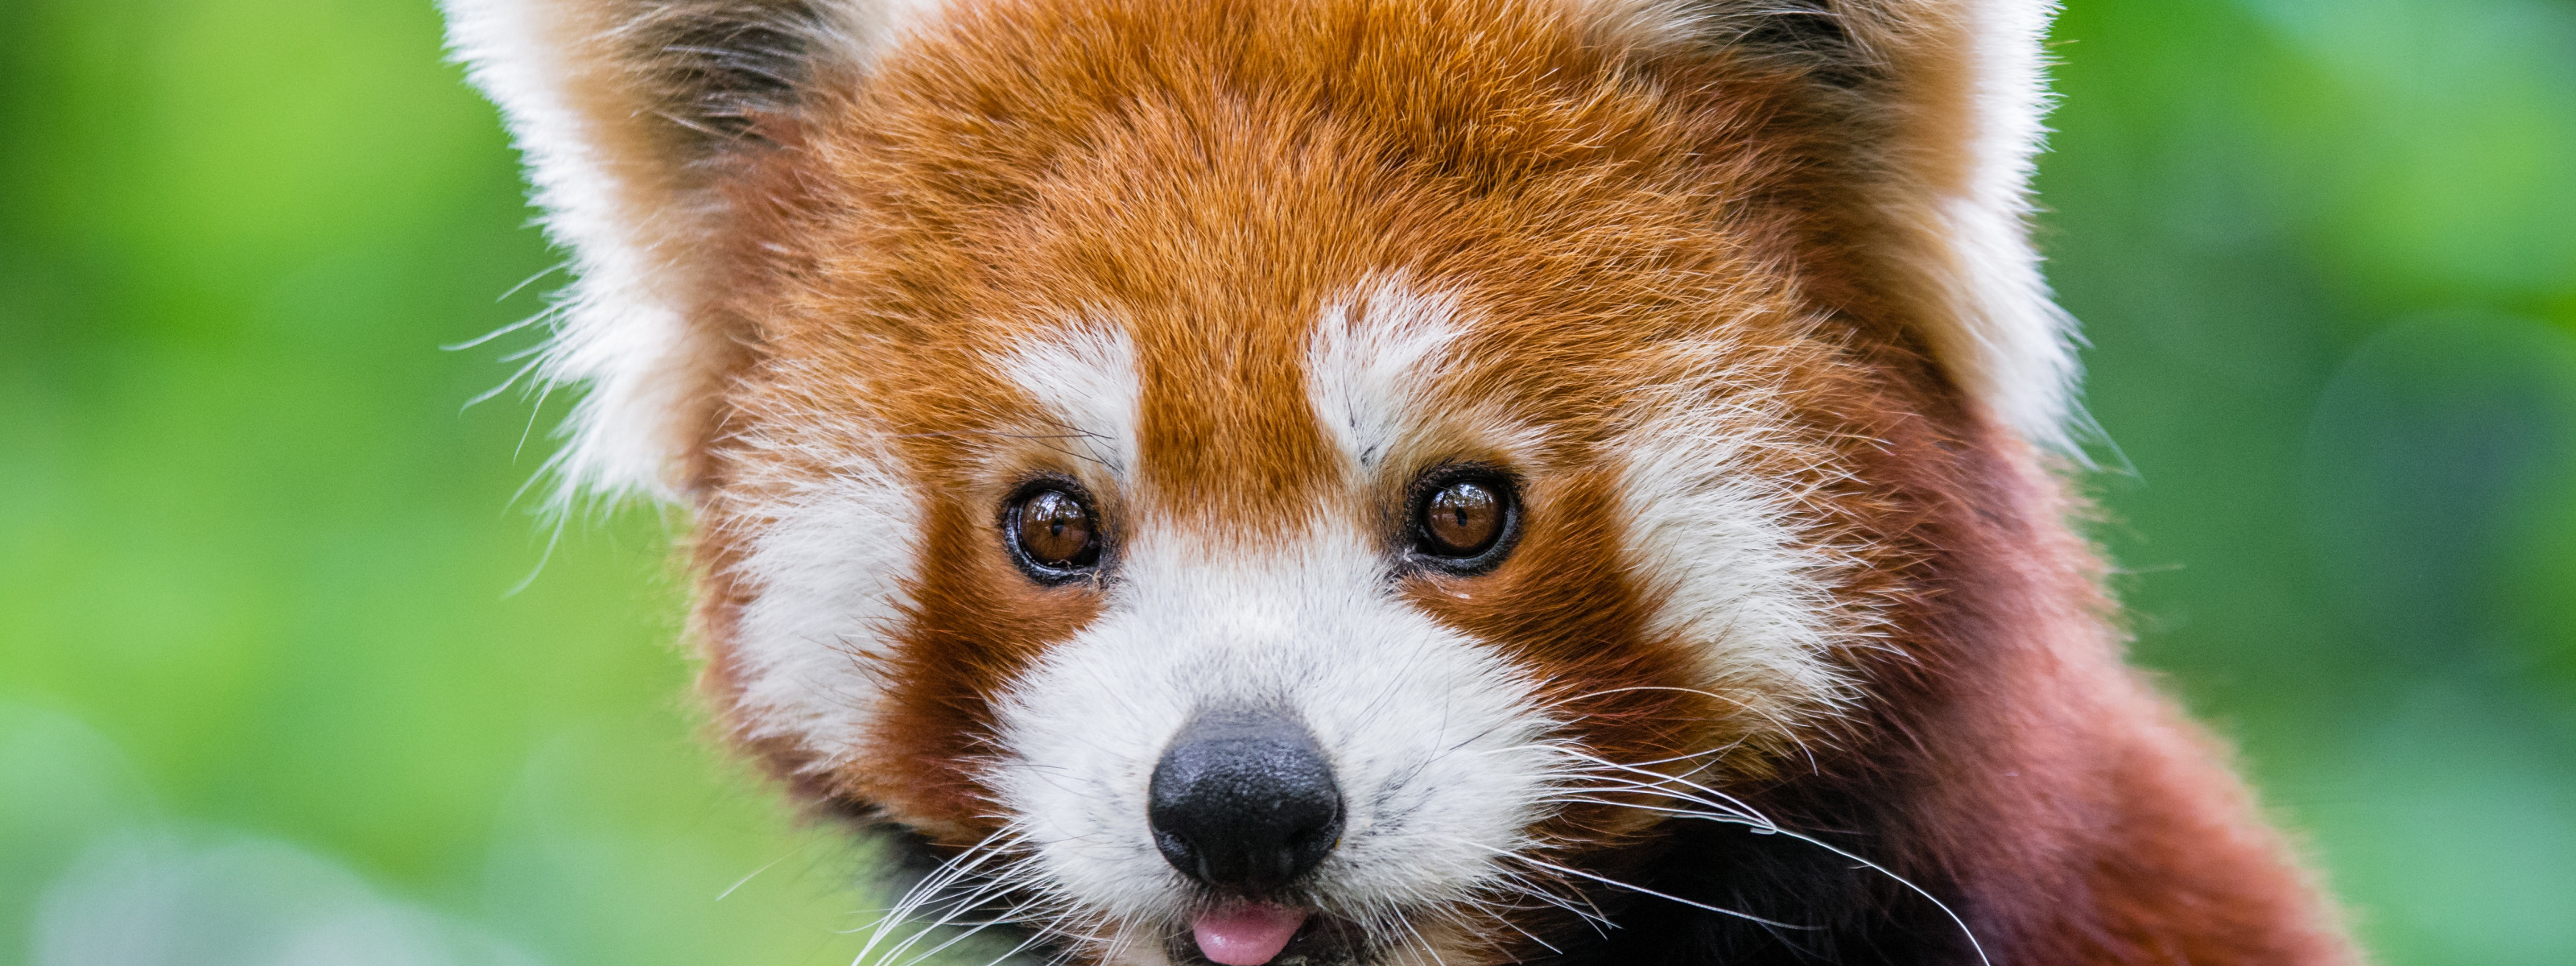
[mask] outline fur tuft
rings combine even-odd
[[[807,85],[862,68],[875,47],[927,12],[928,3],[872,0],[444,0],[449,46],[474,83],[499,105],[520,149],[548,237],[568,251],[575,280],[547,310],[552,331],[533,370],[543,388],[580,386],[586,393],[559,431],[566,443],[548,464],[559,485],[550,503],[564,510],[585,493],[607,500],[637,494],[673,499],[692,487],[688,456],[710,430],[726,371],[736,356],[733,327],[716,307],[725,264],[707,253],[729,217],[716,177],[737,154],[762,148],[758,120],[792,112]]]
[[[1798,72],[1832,94],[1823,102],[1840,106],[1854,156],[1843,160],[1863,184],[1863,222],[1889,297],[1905,303],[1918,338],[1964,392],[2025,439],[2073,455],[2077,450],[2075,322],[2054,302],[2029,237],[2032,161],[2044,145],[2048,107],[2043,41],[2058,4],[2042,0],[1569,0],[1595,35],[1648,61],[1720,52]]]

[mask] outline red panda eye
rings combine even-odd
[[[1457,566],[1480,570],[1498,562],[1517,520],[1511,485],[1500,475],[1472,472],[1461,474],[1454,472],[1433,477],[1418,487],[1412,520],[1417,554]]]
[[[1035,576],[1048,581],[1066,578],[1097,564],[1100,544],[1096,516],[1081,499],[1064,488],[1050,486],[1025,492],[1006,508],[1003,524],[1007,542],[1021,564]]]

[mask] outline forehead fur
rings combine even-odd
[[[1468,0],[1401,7],[1370,3],[981,4],[954,11],[943,29],[885,60],[875,81],[782,134],[790,146],[735,190],[763,215],[748,231],[766,255],[746,286],[765,356],[798,361],[798,373],[754,371],[751,388],[836,366],[880,373],[893,418],[952,427],[998,419],[993,354],[1069,317],[1113,318],[1132,344],[1145,403],[1137,428],[1147,473],[1192,480],[1222,500],[1262,503],[1333,467],[1337,445],[1277,405],[1305,394],[1295,371],[1327,306],[1391,275],[1480,321],[1446,350],[1456,358],[1520,360],[1476,369],[1476,393],[1544,412],[1584,436],[1592,405],[1656,374],[1657,343],[1735,330],[1758,344],[1814,342],[1819,298],[1837,293],[1838,251],[1823,241],[1782,77],[1719,59],[1659,72],[1639,71],[1596,46],[1555,6]],[[1257,468],[1198,463],[1217,452],[1263,454]],[[1428,86],[1418,79],[1464,73],[1477,81]],[[971,435],[924,443],[932,449],[972,446]]]
[[[554,465],[567,489],[672,494],[701,488],[704,442],[724,432],[723,389],[762,332],[733,311],[743,243],[759,244],[783,186],[741,183],[747,165],[857,171],[790,148],[892,146],[943,173],[937,185],[879,183],[940,216],[915,226],[935,233],[1037,200],[1023,191],[1069,147],[1087,160],[1184,160],[1207,168],[1237,164],[1248,150],[1289,166],[1332,156],[1389,166],[1311,170],[1313,180],[1346,176],[1319,204],[1431,175],[1471,194],[1490,187],[1503,205],[1566,187],[1563,176],[1604,159],[1651,160],[1653,147],[1716,149],[1620,174],[1633,182],[1799,152],[1800,128],[1838,149],[1767,167],[1837,169],[1837,199],[1808,212],[1818,236],[1863,249],[1871,264],[1849,273],[1882,304],[1864,311],[1915,339],[1984,410],[2036,441],[2059,442],[2072,361],[2068,321],[2051,305],[2024,232],[2024,188],[2044,106],[2038,41],[2053,5],[2044,0],[1960,3],[1907,0],[1451,0],[1447,2],[1176,3],[1140,0],[446,0],[452,45],[511,122],[553,238],[571,250],[578,279],[546,317],[554,336],[531,369],[539,381],[587,385]],[[1421,238],[1401,233],[1316,238],[1367,264],[1370,247],[1402,247]],[[1736,81],[1765,73],[1797,98],[1707,82],[1712,61],[1731,61]],[[1659,190],[1749,200],[1741,182],[1670,179]],[[1311,213],[1210,207],[1200,225]],[[1227,113],[1278,132],[1265,144],[1225,137]],[[1153,150],[1154,127],[1182,150],[1178,159]],[[1202,233],[1169,236],[1171,245],[1204,245]],[[1696,109],[1698,132],[1671,124]]]

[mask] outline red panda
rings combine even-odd
[[[542,374],[587,387],[555,466],[570,492],[649,495],[689,506],[704,687],[731,738],[805,800],[910,844],[930,865],[869,957],[899,963],[945,942],[911,930],[944,922],[1017,936],[1019,954],[1085,964],[2327,964],[2359,961],[2324,900],[2202,734],[2128,667],[2067,478],[2074,338],[2028,244],[2026,182],[2044,108],[2042,0],[446,0],[454,46],[513,127],[552,236],[574,256]]]

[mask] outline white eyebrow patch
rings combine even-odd
[[[1086,323],[1023,340],[997,361],[1002,373],[1040,406],[1063,437],[1052,441],[1054,447],[1101,464],[1113,475],[1123,477],[1137,463],[1137,425],[1141,391],[1132,339],[1122,328]]]
[[[1456,296],[1445,292],[1421,293],[1409,288],[1400,275],[1364,286],[1354,298],[1327,305],[1309,344],[1307,366],[1308,401],[1326,430],[1355,465],[1363,470],[1371,469],[1422,422],[1420,411],[1426,389],[1445,368],[1447,347],[1459,334]]]

